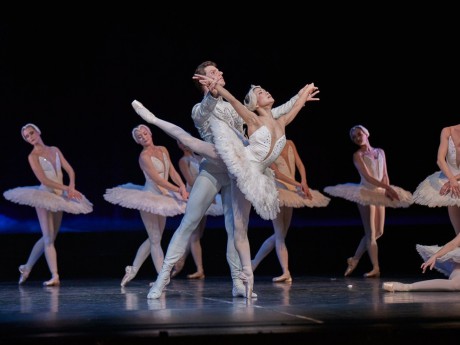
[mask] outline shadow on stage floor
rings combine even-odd
[[[202,240],[206,276],[205,280],[189,280],[184,276],[193,270],[193,262],[189,258],[181,275],[173,279],[159,300],[147,300],[149,283],[156,278],[151,261],[147,260],[135,279],[123,288],[119,286],[125,266],[130,264],[140,243],[147,237],[145,231],[136,224],[130,229],[114,231],[99,229],[95,231],[63,231],[56,241],[61,281],[60,287],[43,287],[42,282],[50,277],[43,257],[39,261],[25,284],[18,287],[18,266],[24,263],[34,242],[39,238],[39,231],[1,234],[2,272],[0,286],[0,344],[178,344],[194,342],[205,344],[265,343],[272,344],[299,342],[311,344],[361,343],[372,344],[406,344],[415,340],[429,342],[457,343],[456,335],[460,329],[460,293],[389,293],[381,289],[382,282],[396,280],[405,282],[442,276],[438,272],[420,273],[421,260],[415,250],[415,244],[442,244],[454,235],[449,223],[413,222],[390,223],[379,243],[382,277],[368,280],[361,275],[371,269],[369,259],[364,256],[352,277],[343,277],[347,257],[352,255],[363,231],[359,222],[292,226],[287,239],[293,284],[274,283],[270,280],[281,273],[275,253],[271,253],[255,272],[255,288],[258,298],[251,300],[231,297],[231,282],[225,257],[226,233],[221,227],[209,227]],[[250,229],[251,248],[254,252],[273,229],[264,226]],[[165,248],[172,234],[171,229],[164,233]]]

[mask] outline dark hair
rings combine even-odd
[[[198,65],[196,69],[194,74],[205,75],[205,68],[209,66],[212,66],[217,67],[217,65],[215,62],[211,61],[205,61]],[[193,78],[193,82],[200,92],[202,92],[202,86],[203,86],[198,80],[194,79]]]

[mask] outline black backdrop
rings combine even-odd
[[[361,124],[369,128],[371,145],[385,148],[391,182],[413,192],[421,180],[436,170],[436,155],[441,127],[458,123],[459,68],[458,27],[450,18],[451,9],[446,8],[428,9],[392,7],[372,9],[347,7],[302,13],[294,7],[279,5],[262,18],[247,9],[208,12],[198,7],[179,14],[175,8],[159,11],[127,7],[122,16],[87,9],[87,15],[70,16],[70,11],[59,15],[17,12],[4,14],[0,26],[0,94],[2,164],[0,186],[2,191],[16,186],[38,184],[28,165],[27,155],[31,148],[20,136],[20,127],[29,121],[40,126],[45,144],[59,146],[76,171],[77,187],[95,204],[95,211],[86,217],[122,217],[128,213],[104,201],[102,195],[107,188],[126,182],[143,183],[144,179],[137,163],[140,147],[131,139],[131,128],[143,122],[131,108],[130,102],[136,98],[157,114],[178,124],[197,136],[190,117],[191,107],[202,98],[192,83],[193,70],[201,62],[209,59],[217,62],[225,77],[228,88],[241,100],[251,84],[260,84],[272,93],[278,105],[287,100],[306,83],[315,82],[320,89],[320,102],[309,105],[287,129],[287,137],[294,140],[307,169],[310,188],[321,189],[327,185],[360,180],[352,163],[353,146],[347,132],[352,125]],[[0,214],[9,218],[34,217],[33,209],[13,204],[1,198]],[[155,142],[168,148],[174,161],[178,160],[180,152],[174,140],[153,128]],[[349,203],[334,201],[328,209],[316,212],[329,219],[348,212]],[[391,214],[411,215],[440,214],[445,218],[445,211],[414,206],[409,210],[396,210]],[[295,214],[312,216],[316,213],[306,209]]]

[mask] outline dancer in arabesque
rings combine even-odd
[[[258,214],[267,219],[274,218],[279,211],[278,194],[274,181],[273,171],[268,168],[279,155],[285,144],[285,126],[292,121],[307,101],[318,100],[315,96],[319,91],[315,84],[309,84],[300,91],[298,98],[289,112],[275,120],[271,110],[274,100],[269,93],[259,86],[252,86],[245,99],[245,106],[240,102],[219,83],[221,79],[221,74],[211,77],[195,74],[195,78],[199,80],[210,90],[215,90],[232,105],[248,126],[248,145],[244,146],[243,142],[236,132],[224,122],[211,124],[214,137],[214,145],[195,138],[177,126],[158,118],[150,112],[138,101],[133,101],[133,106],[139,115],[149,122],[157,126],[195,152],[212,159],[222,159],[231,173],[236,177],[237,184],[240,191],[247,200],[251,201]],[[246,287],[246,296],[252,296],[253,285],[254,281],[252,270],[249,243],[247,236],[247,221],[245,227],[235,228],[234,241],[242,266],[242,272],[240,276]],[[163,289],[169,281],[169,268],[165,272],[165,278],[155,282],[149,293],[147,298],[159,298]],[[250,204],[240,209],[243,213],[240,217],[249,220]]]

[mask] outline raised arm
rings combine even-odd
[[[297,100],[303,92],[310,84],[306,84],[301,90],[289,100],[285,103],[272,109],[272,114],[275,119],[278,119],[279,117],[284,115],[288,113],[291,109]],[[309,101],[316,101],[320,99],[316,98],[312,97],[313,98],[307,99],[307,103]]]
[[[301,89],[299,93],[299,97],[298,97],[290,111],[283,116],[280,117],[276,120],[283,122],[285,126],[286,126],[293,121],[299,112],[305,105],[306,101],[316,101],[320,99],[315,97],[319,92],[318,88],[312,83]]]
[[[217,92],[231,104],[238,114],[248,125],[252,123],[257,119],[257,115],[253,112],[249,110],[235,97],[228,91],[225,87],[218,83],[218,79],[213,79],[209,77],[203,75],[195,74],[193,78],[199,80],[202,84],[207,86],[211,90],[217,90]]]

